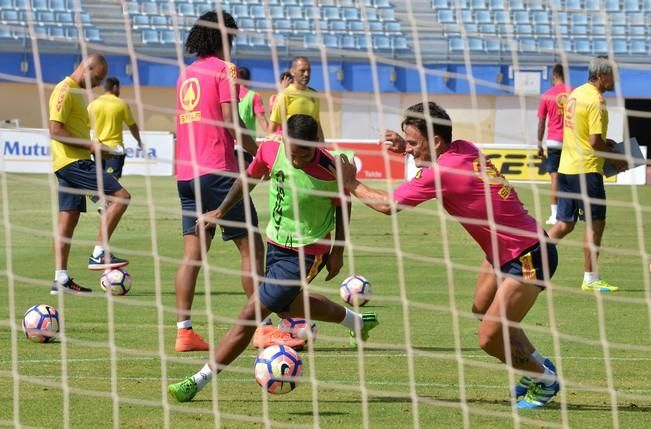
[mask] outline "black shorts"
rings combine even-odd
[[[558,203],[557,220],[568,222],[576,222],[578,219],[584,221],[586,212],[589,213],[592,220],[606,220],[606,207],[605,202],[606,196],[602,173],[591,173],[571,175],[559,173],[558,185],[560,193],[572,194],[572,196],[559,196]],[[587,198],[588,207],[584,203],[583,197]],[[585,180],[585,184],[581,186],[582,176]]]
[[[89,160],[78,160],[56,171],[55,174],[58,178],[59,186],[58,198],[59,202],[59,211],[75,211],[86,212],[86,202],[85,198],[88,193],[83,191],[92,191],[93,195],[99,192],[98,181],[98,174],[95,161]],[[121,190],[122,186],[114,176],[103,170],[98,173],[101,175],[103,185],[102,190],[105,195],[112,195]]]
[[[558,255],[556,247],[552,242],[546,242],[546,260],[544,257],[541,244],[540,242],[535,245],[525,250],[516,258],[500,267],[500,271],[506,275],[515,277],[523,281],[530,282],[536,281],[541,282],[549,281],[555,273],[558,263]],[[537,283],[538,286],[543,287],[541,283]]]
[[[126,155],[115,155],[103,160],[103,167],[105,171],[119,179],[121,178],[125,161]]]
[[[234,183],[236,178],[214,174],[208,174],[198,177],[200,190],[195,190],[195,179],[184,181],[177,181],[177,187],[183,213],[182,218],[182,225],[183,235],[194,234],[196,224],[197,198],[201,198],[202,213],[214,210],[219,207]],[[236,225],[221,226],[222,239],[226,241],[245,236],[248,232],[247,225],[257,228],[258,224],[257,212],[250,198],[237,203],[222,219],[238,224]],[[248,202],[252,218],[247,221],[245,212],[244,201]]]
[[[283,248],[272,243],[267,243],[265,280],[259,287],[260,302],[270,310],[277,313],[288,311],[291,304],[301,291],[301,272],[300,255],[296,250]],[[308,255],[304,254],[304,264],[306,272],[305,282],[309,283],[315,278],[325,265],[325,255]],[[274,280],[281,280],[275,283]]]
[[[547,173],[557,173],[559,166],[562,149],[548,148],[547,151],[547,157],[545,161],[545,169]]]

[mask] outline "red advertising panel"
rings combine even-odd
[[[326,141],[328,149],[351,151],[355,153],[355,160],[358,171],[358,177],[361,179],[378,179],[403,180],[405,176],[405,160],[403,155],[393,153],[386,150],[376,141],[354,141],[339,140],[335,141]]]

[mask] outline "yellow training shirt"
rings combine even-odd
[[[605,99],[595,86],[590,83],[586,83],[573,91],[570,95],[565,110],[563,144],[559,169],[560,174],[603,173],[604,159],[596,154],[589,141],[590,135],[600,134],[604,142],[606,138],[608,125],[608,114]]]
[[[75,81],[71,77],[67,77],[57,84],[52,93],[49,100],[49,120],[60,122],[64,125],[65,130],[74,137],[90,142],[90,131],[88,125],[88,116],[83,91]],[[90,159],[90,149],[72,146],[51,138],[51,144],[53,163],[54,172],[78,160]]]
[[[310,116],[318,122],[320,121],[320,105],[318,96],[315,90],[309,88],[306,90],[298,90],[292,83],[283,91],[277,97],[270,116],[270,121],[277,124],[283,124],[283,121],[296,114],[302,114]]]
[[[100,141],[105,145],[113,149],[119,146],[123,148],[123,135],[122,126],[124,122],[128,126],[134,125],[134,120],[128,104],[115,95],[108,93],[99,97],[88,105],[89,116],[92,120],[92,125],[95,132],[95,138]]]

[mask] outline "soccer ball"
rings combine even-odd
[[[263,350],[256,359],[254,368],[256,380],[260,386],[266,389],[269,393],[276,394],[284,394],[294,390],[296,386],[297,378],[301,376],[303,367],[302,362],[297,352],[288,346],[278,345],[274,345]]]
[[[35,305],[27,310],[23,317],[23,329],[27,338],[35,342],[44,343],[51,342],[55,340],[59,331],[59,317],[58,313],[54,307],[43,304]]]
[[[113,295],[116,296],[126,295],[129,291],[131,287],[131,277],[129,273],[121,269],[107,269],[102,275],[100,279],[100,284],[102,291],[109,292]]]
[[[356,305],[363,306],[370,301],[372,293],[372,285],[366,278],[360,275],[351,275],[342,282],[340,289],[340,295],[344,302],[350,305]]]
[[[288,318],[286,319],[281,319],[278,326],[279,330],[290,333],[293,337],[302,339],[307,341],[309,331],[311,331],[313,341],[316,337],[317,331],[317,327],[316,323],[312,323],[308,329],[307,321],[302,318]]]

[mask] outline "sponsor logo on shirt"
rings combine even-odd
[[[187,113],[181,113],[179,116],[179,122],[183,124],[201,121],[201,111],[197,110],[194,110],[198,104],[201,96],[200,82],[195,77],[184,80],[180,87],[178,96],[182,107]]]
[[[59,88],[59,93],[56,104],[56,108],[57,112],[60,112],[62,108],[62,105],[68,92],[69,86],[66,82]]]

